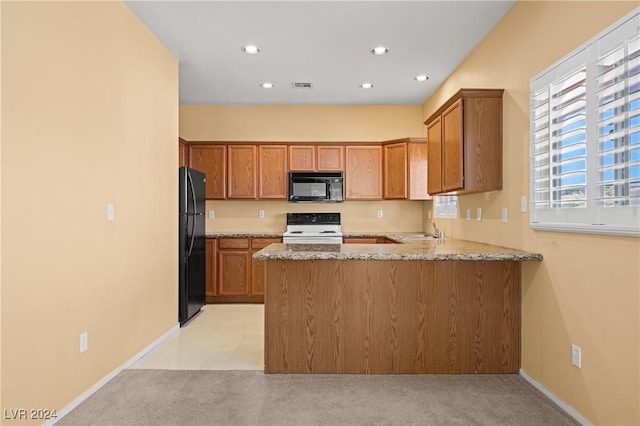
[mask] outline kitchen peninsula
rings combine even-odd
[[[265,261],[265,373],[437,374],[516,373],[520,367],[521,261],[543,260],[540,254],[454,239],[407,241],[395,237],[397,244],[328,244],[320,245],[290,244],[272,244],[256,253],[253,258]]]

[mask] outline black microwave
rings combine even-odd
[[[288,198],[289,202],[343,202],[343,172],[309,172],[289,171],[288,194]]]

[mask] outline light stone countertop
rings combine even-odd
[[[487,261],[522,261],[529,260],[542,261],[542,254],[463,240],[446,238],[441,240],[430,239],[408,240],[404,234],[389,234],[384,236],[400,243],[396,244],[272,244],[254,254],[253,258],[259,260],[464,260]]]
[[[205,235],[206,238],[264,238],[281,238],[283,233],[281,232],[273,232],[245,231],[231,232],[213,231],[211,232],[206,232]]]

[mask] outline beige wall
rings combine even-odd
[[[2,225],[2,297],[1,302],[2,410],[39,408],[59,410],[177,324],[177,161],[176,142],[178,135],[178,61],[121,2],[2,2]],[[89,351],[79,354],[79,335],[88,331]],[[115,222],[106,221],[106,204],[115,204]]]
[[[519,212],[520,197],[529,194],[528,154],[529,144],[529,82],[532,77],[632,10],[638,2],[527,2],[518,3],[424,105],[425,119],[460,87],[504,87],[504,190],[497,192],[459,197],[459,219],[440,221],[447,235],[524,249],[542,253],[545,261],[538,263],[527,263],[524,268],[522,366],[524,371],[595,424],[640,425],[640,329],[638,319],[640,315],[640,244],[638,238],[532,231],[528,226],[529,214]],[[571,365],[571,343],[582,347],[582,370]],[[508,207],[508,224],[500,223],[501,207]],[[475,222],[476,207],[483,208],[483,221]],[[464,219],[466,208],[472,209],[472,220],[468,222]]]
[[[396,106],[376,105],[351,105],[337,106],[307,105],[180,105],[180,136],[189,141],[271,141],[378,141],[423,135],[422,110],[420,105],[400,105]]]
[[[365,142],[389,140],[407,137],[420,137],[423,133],[422,107],[418,105],[385,106],[381,105],[366,106],[254,105],[209,105],[205,106],[181,105],[180,110],[180,136],[189,141],[296,141]],[[292,204],[285,201],[260,201],[207,201],[207,208],[215,211],[215,220],[207,219],[207,231],[265,231],[282,232],[286,226],[286,212],[337,211],[342,213],[343,229],[348,232],[413,232],[423,230],[423,201],[349,201],[339,204]],[[258,219],[258,209],[265,209],[265,219]],[[377,209],[383,209],[383,219],[377,219]]]

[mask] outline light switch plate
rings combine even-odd
[[[107,206],[107,220],[110,221],[114,221],[114,205],[111,203],[110,202]]]
[[[526,196],[522,196],[520,200],[520,212],[525,213],[527,212],[527,198]]]
[[[471,217],[471,214],[470,209],[466,209],[466,220],[469,221],[470,221]]]
[[[476,215],[476,219],[479,223],[482,219],[482,208],[477,208]]]
[[[501,214],[501,219],[503,223],[507,223],[507,208],[503,206]]]

